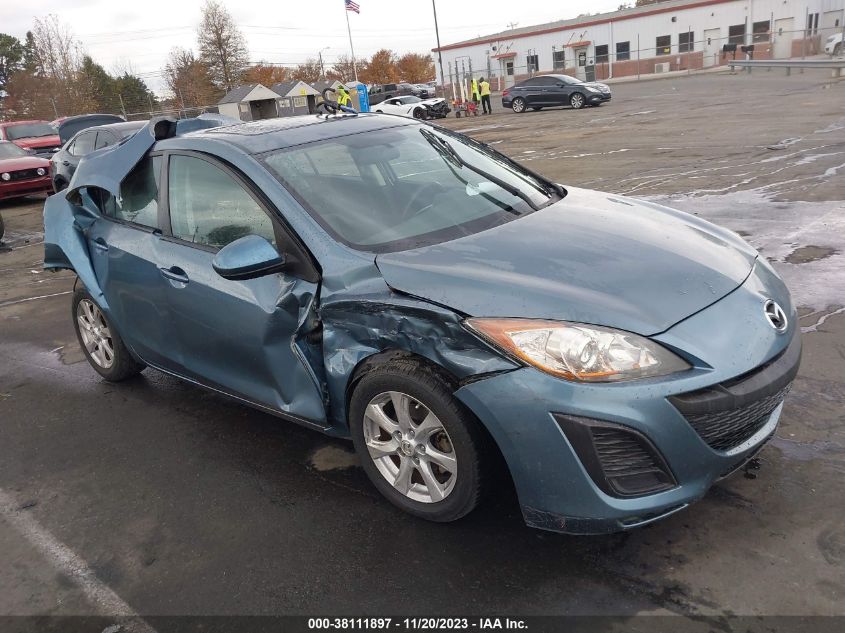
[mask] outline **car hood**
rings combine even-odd
[[[649,202],[571,187],[566,198],[548,207],[492,229],[444,243],[401,252],[377,255],[376,262],[385,280],[393,289],[432,301],[471,316],[540,318],[606,325],[644,335],[657,334],[724,297],[747,279],[756,258],[756,251],[735,234],[690,215]]]
[[[4,159],[0,159],[0,172],[5,172],[32,169],[43,168],[47,169],[50,165],[50,161],[44,158],[33,156],[23,156],[23,157]]]

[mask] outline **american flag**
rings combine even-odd
[[[358,4],[352,0],[345,0],[345,7],[347,11],[352,11],[356,13],[356,14],[360,14],[360,8]]]

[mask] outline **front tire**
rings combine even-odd
[[[586,103],[586,100],[583,94],[575,92],[570,97],[570,104],[573,109],[580,109],[584,107]]]
[[[513,100],[512,104],[512,108],[515,113],[521,113],[525,112],[526,106],[525,99],[518,97]]]
[[[72,308],[73,321],[78,340],[88,362],[102,377],[111,382],[119,382],[139,374],[145,368],[144,364],[137,361],[133,358],[113,326],[85,288],[78,288],[73,295]]]
[[[59,176],[58,178],[54,179],[53,183],[54,191],[58,193],[67,188],[68,182]]]
[[[474,509],[482,495],[484,464],[484,437],[476,420],[452,394],[452,388],[438,371],[412,359],[402,358],[392,360],[369,371],[356,384],[350,403],[349,416],[352,439],[365,472],[375,486],[391,503],[408,513],[431,521],[446,522],[457,520]]]
[[[843,50],[843,46],[842,43],[838,43],[834,46],[833,55],[834,57],[838,57],[842,55]]]

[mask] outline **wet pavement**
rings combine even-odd
[[[0,203],[8,234],[0,255],[0,570],[0,614],[53,614],[135,612],[143,614],[487,613],[538,614],[845,614],[845,528],[842,519],[845,477],[845,85],[811,73],[786,78],[773,72],[744,76],[708,76],[614,85],[614,101],[598,109],[545,111],[446,121],[562,182],[655,199],[699,214],[742,233],[784,276],[802,308],[805,352],[800,374],[787,401],[777,436],[761,455],[762,467],[754,480],[736,476],[717,484],[701,502],[648,528],[604,537],[566,537],[525,528],[511,490],[503,488],[468,518],[450,525],[429,524],[405,515],[382,500],[359,469],[350,447],[153,371],[118,386],[105,383],[85,364],[69,319],[73,275],[41,271],[41,201]],[[68,560],[84,571],[69,574]]]

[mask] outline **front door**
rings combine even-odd
[[[775,59],[786,59],[791,57],[792,53],[793,27],[794,23],[794,18],[777,19],[774,24],[774,30],[773,34],[774,40],[774,48],[773,53]]]
[[[178,364],[178,348],[171,325],[166,295],[166,285],[157,266],[158,250],[161,243],[158,207],[158,188],[161,160],[161,156],[145,157],[127,176],[121,184],[119,197],[115,198],[102,190],[92,190],[88,194],[96,198],[102,217],[87,229],[87,236],[93,269],[112,316],[112,320],[126,344],[145,361],[167,370],[175,370]]]
[[[703,49],[704,53],[704,67],[707,67],[719,65],[722,43],[719,28],[704,30],[704,45]]]
[[[514,64],[513,60],[504,60],[503,63],[503,73],[505,82],[504,83],[505,88],[511,88],[514,84]]]
[[[576,77],[582,81],[586,81],[587,52],[588,52],[587,47],[575,48],[576,72]]]
[[[168,305],[182,351],[182,373],[190,378],[253,402],[317,423],[325,419],[322,391],[296,340],[299,327],[313,306],[318,284],[284,274],[275,274],[244,281],[225,280],[213,270],[212,259],[220,248],[245,235],[259,235],[277,246],[282,230],[279,223],[271,218],[274,213],[260,203],[245,178],[210,158],[188,153],[172,153],[168,159],[168,191],[169,235],[162,238],[159,265],[167,283]]]

